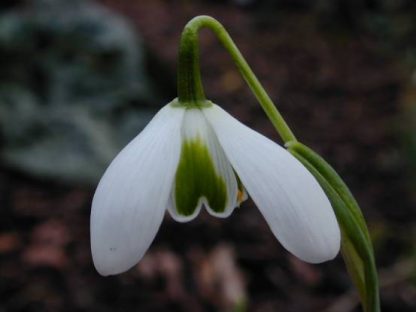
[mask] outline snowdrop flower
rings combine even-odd
[[[216,105],[207,101],[203,107],[186,107],[174,100],[159,111],[145,129],[122,150],[107,169],[98,186],[93,199],[91,217],[91,242],[94,265],[101,275],[111,275],[126,271],[140,260],[152,242],[159,228],[166,210],[178,222],[186,222],[195,218],[203,207],[213,216],[223,218],[229,216],[249,194],[265,218],[273,233],[285,248],[299,258],[310,263],[317,263],[332,259],[337,255],[340,247],[340,231],[332,208],[324,192],[311,174],[286,150],[262,135],[245,126]]]

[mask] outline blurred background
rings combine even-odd
[[[300,140],[319,152],[343,177],[357,198],[366,217],[373,237],[380,274],[382,311],[416,311],[416,2],[411,0],[227,0],[166,1],[88,0],[2,0],[0,6],[0,311],[316,311],[337,312],[360,311],[357,298],[340,256],[334,261],[318,265],[305,264],[287,253],[275,239],[258,210],[249,199],[225,221],[211,217],[204,212],[195,220],[186,224],[176,223],[167,215],[153,244],[142,261],[127,273],[105,278],[98,275],[92,264],[89,242],[89,219],[91,199],[98,180],[115,154],[142,129],[157,110],[176,96],[176,60],[181,29],[189,19],[200,14],[212,15],[224,24]],[[243,122],[276,141],[280,141],[228,56],[209,31],[201,31],[201,45],[203,77],[207,95]]]

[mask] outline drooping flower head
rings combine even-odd
[[[163,108],[137,137],[121,151],[113,161],[101,180],[94,197],[91,218],[91,241],[94,264],[102,275],[116,274],[127,270],[140,260],[152,242],[162,221],[166,209],[176,221],[186,222],[195,218],[203,207],[213,216],[226,217],[250,195],[269,225],[273,233],[286,249],[304,261],[316,263],[332,259],[340,250],[340,226],[342,230],[342,254],[350,275],[357,288],[365,311],[380,311],[379,284],[374,252],[364,217],[350,190],[333,168],[320,156],[307,146],[299,142],[225,29],[218,21],[208,16],[197,16],[187,23],[182,34],[179,50],[178,83],[178,98]],[[228,52],[272,124],[282,139],[288,151],[240,123],[216,105],[206,100],[203,89],[199,66],[198,30],[205,27],[211,29]]]
[[[273,233],[286,249],[304,261],[318,263],[334,258],[340,249],[340,231],[332,208],[325,194],[315,179],[302,164],[282,147],[244,125],[216,105],[208,101],[202,105],[191,107],[185,106],[175,100],[160,110],[145,129],[118,154],[102,177],[94,196],[91,215],[91,241],[94,264],[101,275],[109,275],[124,272],[133,266],[141,259],[153,240],[159,228],[166,210],[176,221],[185,222],[192,220],[203,207],[212,215],[218,217],[228,217],[237,206],[249,195],[262,213]]]

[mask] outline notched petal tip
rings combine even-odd
[[[191,221],[195,219],[199,214],[202,207],[202,204],[197,204],[196,206],[193,210],[191,214],[187,214],[187,215],[179,213],[175,207],[172,197],[171,197],[168,204],[168,208],[167,209],[171,217],[176,221],[182,223],[186,223]]]

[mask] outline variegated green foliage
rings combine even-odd
[[[153,96],[149,88],[149,81],[143,68],[143,50],[139,36],[124,19],[99,5],[87,0],[57,1],[34,0],[23,7],[3,12],[0,16],[0,136],[2,140],[1,158],[9,165],[34,175],[79,182],[95,183],[117,151],[135,135],[149,120],[155,110],[142,107]]]

